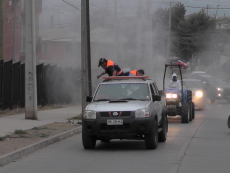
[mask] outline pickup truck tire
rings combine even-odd
[[[190,111],[191,110],[189,105],[190,104],[186,103],[182,105],[181,112],[181,123],[189,123]]]
[[[145,137],[145,144],[147,149],[156,149],[158,145],[158,126],[156,120],[154,120],[153,127],[153,132],[150,134],[146,134]]]
[[[95,136],[89,135],[85,135],[87,134],[82,133],[82,139],[83,145],[85,149],[94,149],[96,145],[96,140]]]
[[[162,128],[162,130],[158,135],[158,141],[161,142],[165,142],[167,138],[168,127],[168,123],[167,116],[166,114],[162,116],[162,123],[160,127]]]

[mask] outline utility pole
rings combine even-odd
[[[217,16],[218,7],[222,5],[217,5],[216,13],[215,16],[215,20]]]
[[[25,29],[26,35],[25,39],[26,39],[25,60],[25,118],[28,119],[32,119],[37,120],[37,94],[36,73],[36,52],[35,31],[35,4],[34,0],[25,0]]]
[[[143,23],[142,18],[142,0],[138,0],[138,4],[137,17],[137,29],[136,27],[137,31],[136,29],[137,34],[136,41],[136,60],[135,64],[136,68],[140,68],[140,64],[142,69],[142,63],[141,65],[142,59],[141,49],[142,41],[142,21]]]
[[[171,54],[171,10],[172,2],[170,2],[169,15],[169,23],[168,34],[167,49],[167,58],[170,58]]]
[[[3,59],[4,61],[5,53],[5,32],[4,25],[5,27],[4,23],[5,25],[4,15],[5,11],[4,10],[5,1],[0,0],[0,59]]]
[[[13,62],[15,62],[16,58],[16,52],[18,44],[17,43],[18,39],[17,38],[17,21],[18,23],[17,18],[17,5],[20,0],[13,0],[14,6],[14,27],[13,42],[14,42],[13,45]]]
[[[154,64],[153,53],[153,44],[152,40],[153,36],[152,27],[152,15],[151,17],[150,13],[152,9],[152,5],[151,0],[146,0],[146,7],[145,20],[145,44],[144,48],[145,54],[144,66],[146,67],[146,73],[151,74],[149,75],[153,74],[153,65],[151,64]]]
[[[114,0],[114,4],[115,8],[114,10],[115,20],[114,24],[115,23],[114,39],[114,59],[115,59],[119,62],[117,63],[122,63],[120,62],[121,60],[121,59],[119,55],[119,25],[117,17],[117,0]]]
[[[82,113],[84,112],[86,105],[86,99],[87,95],[92,95],[91,78],[91,69],[90,50],[90,38],[89,13],[89,0],[81,0],[81,63],[82,63],[81,67],[82,71],[81,69],[82,94]]]
[[[209,4],[208,6],[207,4],[207,16],[208,14]]]
[[[86,3],[86,21],[87,37],[87,53],[86,51],[87,55],[87,67],[88,69],[87,74],[88,76],[87,75],[88,83],[88,95],[91,96],[92,96],[92,83],[91,68],[91,52],[90,37],[90,13],[89,4],[89,0],[87,0]]]

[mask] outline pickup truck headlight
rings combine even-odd
[[[150,113],[148,109],[139,109],[135,111],[135,118],[141,118],[150,117]]]
[[[223,88],[217,88],[217,91],[223,91]]]
[[[196,97],[202,97],[203,96],[203,92],[201,91],[197,91],[196,93]]]
[[[85,119],[96,119],[96,112],[91,110],[88,110],[84,112],[83,117]]]

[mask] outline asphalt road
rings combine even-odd
[[[113,141],[109,143],[103,143],[97,142],[96,150],[84,150],[81,141],[81,134],[72,137],[43,149],[17,161],[0,168],[0,173],[72,173],[84,173],[82,172],[93,173],[140,173],[154,172],[161,173],[230,173],[230,129],[227,128],[227,119],[230,108],[229,104],[225,102],[219,102],[212,104],[208,103],[206,111],[196,111],[196,118],[192,123],[186,124],[181,124],[179,119],[170,119],[168,137],[166,143],[159,143],[157,150],[146,150],[144,141]]]

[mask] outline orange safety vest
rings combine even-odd
[[[109,60],[107,60],[107,68],[110,66],[114,66],[115,64],[113,61]],[[122,71],[121,69],[118,73],[116,70],[116,75],[120,75],[122,72]]]
[[[136,76],[137,74],[137,70],[132,70],[134,71],[130,71],[130,73]]]
[[[107,60],[107,68],[110,66],[114,66],[114,62],[110,60]]]

